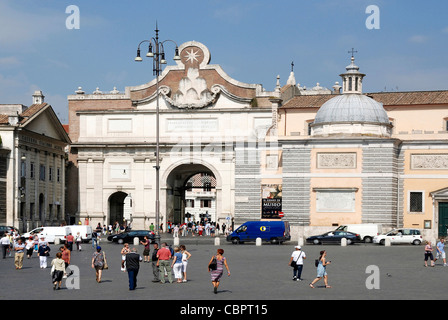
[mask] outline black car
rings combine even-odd
[[[6,233],[16,232],[19,233],[17,228],[9,226],[0,226],[0,237],[4,237],[2,236]]]
[[[127,243],[133,243],[135,237],[138,237],[140,241],[144,240],[144,238],[146,235],[152,244],[154,240],[154,234],[151,233],[151,231],[145,230],[133,230],[131,231],[117,234],[113,234],[108,236],[108,241],[116,242],[120,244]]]
[[[317,244],[330,243],[335,243],[340,244],[342,239],[344,238],[347,240],[347,244],[352,244],[357,242],[361,240],[359,234],[357,234],[345,231],[331,231],[320,235],[312,236],[306,239],[307,243]]]

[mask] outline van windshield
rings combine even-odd
[[[29,233],[32,234],[34,235],[35,234],[41,233],[39,232],[43,231],[43,228],[38,228],[33,230]]]
[[[235,231],[238,233],[245,232],[247,231],[247,227],[248,226],[244,225],[240,227]]]

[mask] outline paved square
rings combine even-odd
[[[372,299],[444,299],[448,288],[448,267],[443,267],[441,260],[436,262],[436,268],[424,267],[424,246],[410,246],[406,245],[387,247],[370,244],[358,244],[346,247],[335,245],[316,246],[307,244],[303,249],[307,256],[301,282],[292,281],[292,268],[287,265],[295,243],[279,245],[268,244],[258,247],[254,244],[233,245],[221,239],[221,246],[215,247],[211,238],[198,239],[181,238],[180,242],[186,244],[187,249],[192,255],[188,265],[188,282],[180,284],[164,284],[152,282],[152,264],[141,262],[137,290],[129,292],[127,273],[120,271],[121,245],[106,242],[100,243],[109,263],[109,269],[103,272],[103,282],[99,284],[95,282],[95,273],[90,264],[93,251],[91,244],[85,245],[82,252],[72,251],[72,265],[79,267],[80,277],[71,281],[79,280],[79,289],[67,289],[64,279],[62,290],[53,292],[49,268],[40,270],[36,254],[30,259],[24,259],[24,269],[15,271],[13,256],[0,261],[0,275],[2,287],[0,299],[56,299],[67,300],[72,299],[133,300],[137,299],[160,300],[261,300]],[[218,248],[223,248],[231,271],[231,277],[223,276],[218,294],[213,293],[207,266],[209,260]],[[316,276],[315,260],[323,249],[327,250],[329,259],[332,263],[327,269],[331,289],[323,289],[323,281],[317,282],[317,288],[311,289],[308,285]],[[368,289],[365,282],[372,273],[366,273],[368,266],[377,266],[379,271],[379,289]],[[51,244],[52,252],[49,264],[57,251],[57,246]],[[161,239],[173,244],[172,238]],[[143,253],[143,246],[138,246],[139,253]]]

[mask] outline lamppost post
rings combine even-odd
[[[156,200],[155,204],[156,216],[156,229],[155,240],[160,246],[160,180],[160,158],[159,154],[160,148],[160,137],[159,120],[160,116],[159,109],[159,76],[161,72],[162,64],[166,64],[164,49],[163,44],[167,42],[171,42],[175,44],[175,54],[173,60],[180,60],[177,43],[172,40],[159,41],[158,28],[156,23],[155,36],[148,40],[144,40],[139,43],[137,50],[137,55],[134,61],[140,62],[143,60],[140,56],[140,45],[145,42],[149,42],[147,57],[153,58],[153,73],[156,77],[156,150],[155,154],[156,158],[156,164],[154,168],[156,169]]]

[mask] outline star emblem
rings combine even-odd
[[[198,51],[194,51],[192,48],[191,51],[186,53],[188,54],[184,57],[188,58],[186,59],[187,63],[189,60],[191,63],[195,63],[193,62],[195,61],[199,62],[198,61],[197,57],[199,57]]]

